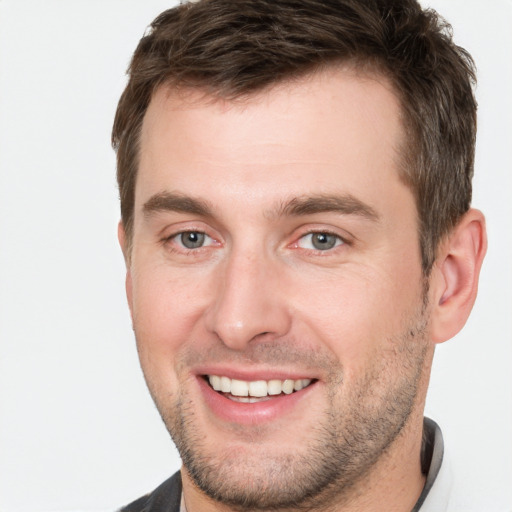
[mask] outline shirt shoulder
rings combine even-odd
[[[119,512],[180,512],[180,507],[181,495],[182,491],[181,476],[179,471],[164,482],[152,492],[134,501],[128,505],[120,509]]]

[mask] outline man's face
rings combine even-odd
[[[250,509],[289,504],[327,495],[328,488],[339,492],[360,480],[407,430],[408,420],[421,414],[429,348],[414,199],[410,191],[398,178],[399,145],[402,138],[398,102],[385,79],[365,78],[346,70],[335,70],[280,86],[243,101],[225,103],[194,92],[177,94],[163,87],[156,92],[146,115],[142,130],[135,207],[133,245],[126,283],[141,363],[152,396],[183,457],[186,476],[213,498]]]

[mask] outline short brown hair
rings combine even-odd
[[[117,152],[117,174],[121,203],[121,216],[129,242],[131,241],[140,134],[143,119],[153,94],[160,85],[167,84],[172,87],[198,88],[218,98],[232,99],[258,92],[273,84],[344,62],[385,75],[390,80],[401,103],[406,140],[402,152],[401,178],[412,190],[416,200],[419,220],[419,239],[424,274],[428,275],[435,259],[438,244],[470,207],[476,130],[476,103],[473,93],[475,78],[473,61],[467,52],[453,43],[450,26],[432,9],[423,10],[416,0],[202,0],[165,11],[155,19],[137,47],[128,70],[129,81],[120,99],[113,127],[112,143]]]

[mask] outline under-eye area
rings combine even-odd
[[[316,382],[316,379],[287,379],[283,380],[277,379],[266,380],[246,381],[230,378],[225,376],[211,375],[205,375],[204,378],[209,384],[212,389],[220,393],[233,400],[237,401],[250,403],[260,401],[268,400],[272,397],[276,397],[280,395],[288,395],[303,390]]]

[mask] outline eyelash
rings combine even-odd
[[[325,257],[331,255],[335,252],[337,252],[336,249],[345,246],[349,246],[352,244],[348,240],[337,233],[327,230],[317,229],[319,230],[312,230],[308,232],[301,235],[292,245],[294,247],[305,250],[317,256]],[[324,249],[306,248],[300,247],[299,243],[307,237],[313,235],[325,235],[331,237],[335,237],[336,239],[335,245],[333,247]]]
[[[350,246],[351,242],[337,233],[327,230],[312,230],[301,235],[297,240],[288,246],[294,248],[306,251],[317,256],[321,256],[325,257],[333,254],[337,248],[345,246]],[[203,252],[202,250],[212,246],[219,245],[218,241],[203,231],[199,230],[188,229],[172,234],[161,241],[173,252],[189,255],[194,254],[198,255]],[[328,237],[336,237],[335,245],[323,249],[309,248],[301,247],[300,242],[308,237],[314,235],[324,235]],[[188,248],[184,246],[182,241],[178,241],[180,237],[187,234],[196,234],[205,237],[212,241],[207,245],[203,245],[193,248]]]
[[[164,238],[162,241],[172,252],[177,252],[187,254],[191,254],[201,252],[200,250],[208,247],[215,244],[216,240],[203,231],[191,229],[180,231],[169,236]],[[201,235],[208,238],[214,242],[214,244],[202,245],[198,247],[194,248],[188,248],[178,241],[180,237],[187,234],[194,234]],[[179,245],[178,249],[175,245]]]

